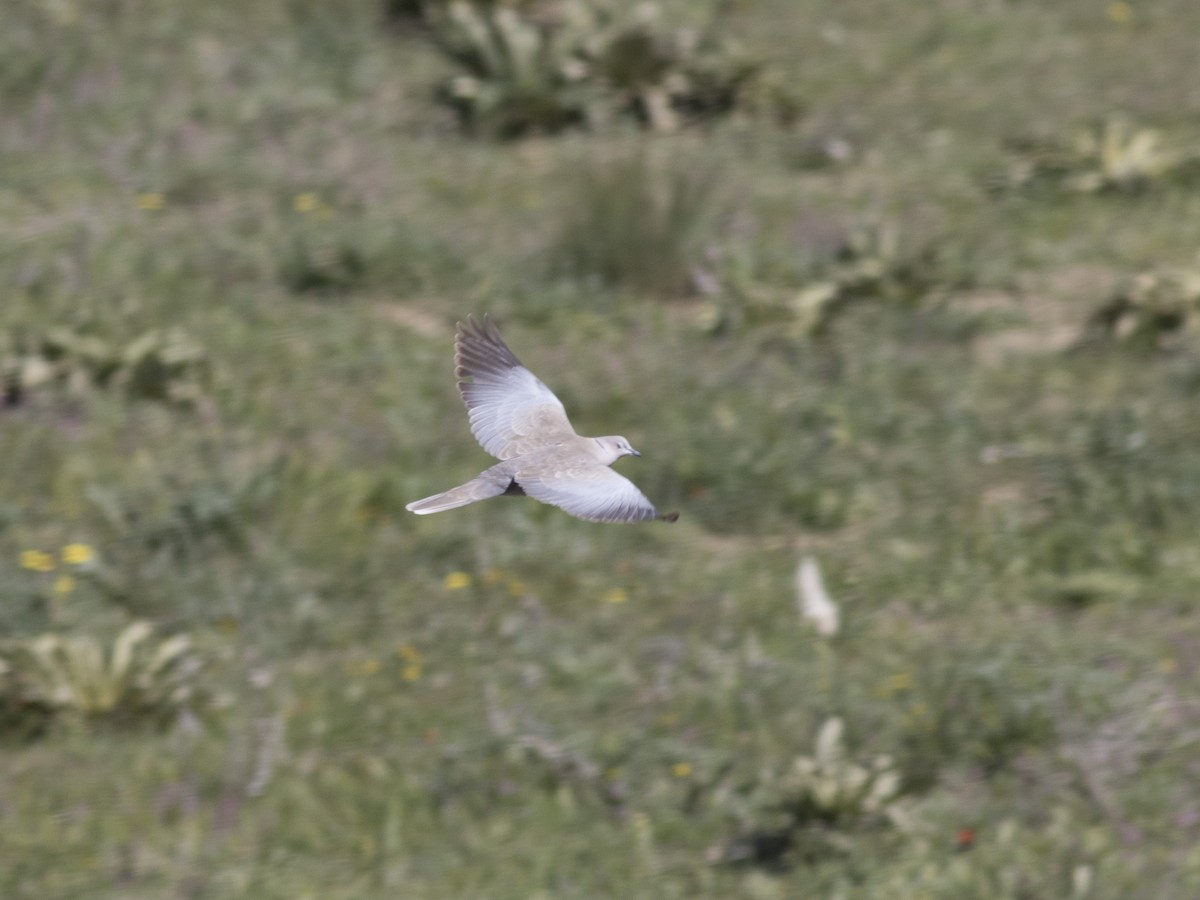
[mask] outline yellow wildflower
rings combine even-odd
[[[682,761],[674,764],[671,770],[673,775],[677,778],[683,779],[690,777],[693,773],[693,765],[688,762]]]
[[[526,591],[526,588],[523,582],[516,578],[512,578],[508,580],[507,588],[511,597],[520,597],[524,595]]]
[[[420,679],[422,674],[421,664],[413,662],[404,666],[401,674],[403,681],[414,682]]]
[[[1133,20],[1133,10],[1130,4],[1126,2],[1114,2],[1109,4],[1107,11],[1108,18],[1113,22],[1117,24],[1126,24]]]
[[[64,563],[71,565],[84,565],[93,561],[95,557],[95,551],[90,545],[79,543],[72,543],[63,547],[61,551],[61,558]]]
[[[69,575],[60,575],[55,580],[53,586],[54,592],[61,595],[69,594],[74,589],[75,583],[75,579]]]
[[[136,195],[136,204],[139,209],[146,211],[155,211],[162,210],[165,205],[165,195],[159,192],[145,192]]]
[[[628,592],[623,588],[614,588],[605,593],[602,598],[602,602],[610,604],[619,604],[627,602],[629,598]]]
[[[50,554],[42,551],[34,550],[26,550],[21,553],[20,558],[20,564],[22,568],[40,572],[48,572],[53,570],[55,566],[54,557]]]
[[[409,644],[402,644],[397,649],[397,654],[407,662],[419,665],[422,659],[420,652],[416,648]]]
[[[293,201],[293,208],[296,212],[305,213],[315,212],[321,205],[320,200],[316,194],[311,192],[307,192],[296,195]]]
[[[467,573],[460,571],[456,571],[447,574],[444,579],[443,586],[446,590],[457,590],[464,589],[470,586],[472,582],[471,576]]]
[[[1171,657],[1165,657],[1159,661],[1158,667],[1160,672],[1167,674],[1174,673],[1178,668],[1178,664],[1177,660]]]

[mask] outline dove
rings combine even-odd
[[[482,448],[501,461],[462,485],[408,504],[405,509],[421,516],[461,507],[497,496],[529,496],[589,522],[626,523],[654,520],[675,521],[679,513],[662,514],[633,483],[610,468],[620,457],[641,455],[624,436],[583,437],[575,432],[558,397],[516,358],[486,314],[480,322],[472,316],[456,326],[455,357],[458,390],[467,408],[471,431]]]

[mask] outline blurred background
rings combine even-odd
[[[1200,896],[1200,667],[1197,395],[1200,390],[1200,93],[1195,51],[1200,9],[1194,2],[782,0],[591,2],[4,0],[0,45],[0,888],[3,898],[1103,898]],[[624,433],[644,456],[617,466],[679,524],[591,525],[529,500],[504,499],[421,519],[403,504],[466,480],[491,462],[471,438],[451,370],[454,321],[489,312],[518,356],[559,394],[582,434]]]

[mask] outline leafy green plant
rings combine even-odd
[[[658,8],[650,4],[640,4],[628,21],[618,23],[603,39],[593,42],[592,65],[601,80],[611,91],[611,100],[619,111],[634,116],[643,126],[656,131],[673,131],[689,120],[705,119],[727,114],[749,97],[748,89],[759,75],[762,66],[733,52],[712,30],[701,32],[685,29],[664,32],[653,25],[659,14]]]
[[[91,389],[120,390],[135,398],[174,403],[190,403],[202,398],[211,369],[206,351],[182,331],[171,328],[150,330],[123,344],[65,328],[53,328],[41,335],[27,337],[12,333],[0,337],[0,380],[7,405],[19,405],[32,391],[49,386],[58,386],[77,393]]]
[[[745,312],[758,319],[783,319],[789,331],[800,338],[824,335],[847,307],[859,301],[874,300],[903,304],[914,304],[932,295],[961,285],[961,279],[947,279],[933,242],[914,247],[904,245],[894,223],[859,225],[848,232],[831,259],[821,265],[816,276],[796,290],[783,290],[775,285],[763,284],[747,279],[734,279]]]
[[[1123,117],[1112,117],[1095,126],[1081,129],[1066,141],[1021,139],[1009,142],[1016,155],[1004,179],[1009,187],[1021,188],[1047,184],[1067,191],[1085,193],[1112,192],[1136,192],[1160,183],[1169,177],[1194,172],[1200,162],[1200,155],[1172,147],[1159,130],[1137,126]]]
[[[791,307],[796,316],[795,325],[806,333],[817,334],[827,329],[842,308],[855,300],[869,298],[904,302],[916,300],[936,286],[933,246],[928,245],[915,251],[902,247],[897,227],[887,224],[853,229],[849,234],[826,277],[802,289],[792,300]]]
[[[787,854],[797,849],[829,848],[838,845],[837,832],[875,824],[902,824],[905,817],[902,797],[904,789],[900,771],[889,756],[881,755],[865,762],[852,759],[844,745],[844,725],[840,717],[829,718],[818,731],[812,755],[797,755],[783,772],[758,787],[759,818],[773,818],[773,825],[748,831],[710,853],[713,862],[776,864]]]
[[[709,118],[731,112],[745,97],[761,66],[730,51],[714,32],[664,31],[654,26],[659,7],[647,2],[624,14],[616,6],[567,0],[552,7],[517,8],[459,1],[425,7],[425,17],[438,49],[464,72],[448,79],[438,88],[437,97],[456,111],[464,126],[478,133],[507,139],[533,133],[551,133],[578,126],[594,128],[618,118],[631,118],[653,131],[673,131],[688,120]]]
[[[710,170],[658,166],[644,153],[635,153],[601,165],[585,166],[579,171],[557,239],[550,250],[555,264],[575,275],[594,278],[609,286],[625,286],[648,293],[666,295],[681,293],[689,286],[717,206],[717,179]]]
[[[1126,280],[1113,297],[1091,315],[1084,333],[1084,341],[1116,341],[1149,348],[1160,347],[1171,337],[1186,331],[1194,331],[1200,318],[1200,268],[1168,268],[1164,267],[1136,274]]]
[[[780,798],[776,802],[790,817],[796,828],[814,824],[833,826],[881,817],[894,818],[900,815],[897,803],[901,794],[901,777],[890,756],[878,756],[864,764],[848,756],[844,743],[844,725],[842,719],[833,716],[823,724],[816,737],[813,755],[797,755],[776,786]]]
[[[190,639],[182,634],[158,641],[151,640],[153,625],[138,620],[121,631],[109,646],[93,636],[64,637],[53,633],[13,642],[0,649],[8,667],[23,684],[25,702],[40,703],[58,712],[88,719],[126,723],[144,720],[162,720],[184,708],[197,697],[194,678],[200,664],[191,651]]]
[[[1079,163],[1076,171],[1067,177],[1065,185],[1068,189],[1083,192],[1093,192],[1105,190],[1133,190],[1141,188],[1159,179],[1183,162],[1183,155],[1167,147],[1160,132],[1147,128],[1140,128],[1123,119],[1115,118],[1107,121],[1098,128],[1081,131],[1075,137],[1073,148]]]
[[[483,9],[461,1],[447,5],[430,16],[431,32],[440,50],[466,72],[447,79],[438,89],[437,98],[454,109],[465,128],[475,132],[507,139],[534,132],[555,132],[574,125],[582,125],[597,108],[585,67],[575,58],[569,46],[580,38],[580,22],[573,20],[567,28],[549,30],[509,9]]]

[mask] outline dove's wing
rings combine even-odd
[[[528,495],[542,502],[556,506],[577,517],[588,521],[616,523],[636,522],[663,517],[634,484],[608,467],[591,462],[575,464],[545,460],[527,470],[520,470],[516,477],[519,485]]]
[[[575,435],[562,403],[533,373],[522,365],[505,344],[494,324],[485,316],[481,323],[469,316],[467,322],[458,324],[456,339],[456,371],[459,391],[468,409],[471,432],[487,452],[504,461]]]

